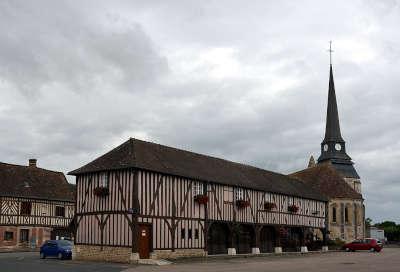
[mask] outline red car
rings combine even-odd
[[[346,251],[366,250],[368,250],[372,252],[380,252],[382,249],[382,245],[378,243],[376,239],[368,238],[369,239],[356,240],[350,243],[345,244],[343,247]]]

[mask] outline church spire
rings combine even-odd
[[[328,95],[328,101],[326,121],[326,126],[324,142],[332,141],[339,142],[344,142],[344,141],[341,135],[338,111],[336,97],[334,82],[332,64],[330,64],[329,88]]]
[[[327,161],[331,162],[333,166],[343,173],[345,177],[359,178],[357,173],[353,166],[353,163],[350,157],[347,155],[346,150],[345,142],[341,135],[338,111],[335,89],[333,74],[332,61],[332,56],[331,41],[329,50],[330,56],[330,72],[329,79],[328,102],[327,108],[326,123],[325,136],[321,144],[321,154],[318,159],[318,163],[326,162]]]

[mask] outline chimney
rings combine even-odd
[[[37,167],[37,159],[29,159],[29,167]]]

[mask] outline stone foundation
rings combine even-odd
[[[154,259],[174,259],[188,257],[198,257],[207,256],[207,252],[202,249],[175,249],[175,251],[169,250],[156,250],[151,253],[151,258]]]
[[[131,248],[117,247],[110,247],[104,246],[102,251],[100,246],[80,245],[75,245],[73,249],[73,259],[77,260],[94,261],[120,262],[121,263],[129,263],[131,258]]]
[[[131,248],[119,247],[110,247],[104,246],[102,250],[100,246],[82,245],[75,245],[73,251],[73,260],[98,261],[114,262],[125,263],[137,263],[139,259],[139,253],[131,253]],[[150,259],[174,259],[187,257],[191,257],[206,256],[207,252],[202,249],[176,249],[175,251],[169,250],[156,250],[150,253]]]

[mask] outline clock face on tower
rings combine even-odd
[[[324,151],[328,151],[328,145],[326,143],[323,147]]]
[[[335,143],[335,149],[338,151],[340,151],[342,148],[341,144],[337,143],[336,145]]]

